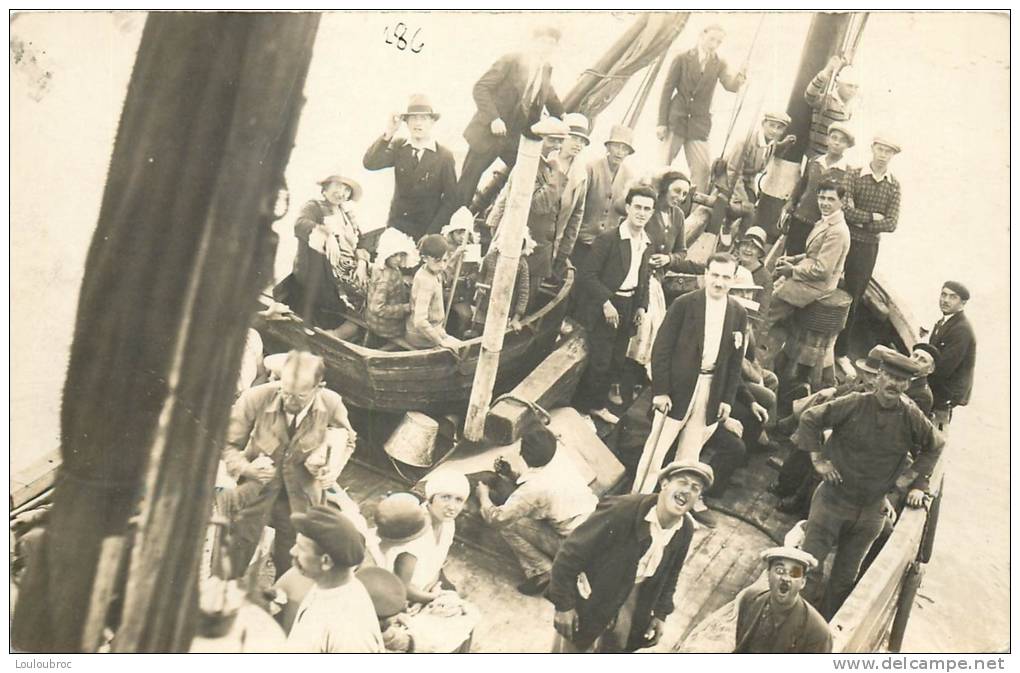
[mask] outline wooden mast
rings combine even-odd
[[[114,646],[117,651],[184,651],[191,641],[196,605],[196,574],[209,511],[216,462],[225,429],[247,327],[259,288],[270,272],[275,241],[269,225],[292,145],[319,16],[311,14],[153,13],[147,19],[121,119],[96,232],[91,245],[81,291],[62,409],[61,465],[42,553],[29,568],[12,625],[12,646],[22,651],[81,652],[84,626],[97,565],[105,539],[126,534],[130,517],[142,508],[127,574],[127,593]]]

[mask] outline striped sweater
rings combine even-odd
[[[810,130],[809,159],[826,153],[828,129],[833,122],[847,122],[853,117],[853,110],[852,105],[843,101],[838,95],[834,87],[831,93],[826,95],[825,91],[830,79],[830,72],[826,69],[822,69],[811,81],[805,91],[804,98],[813,111]]]
[[[892,233],[897,227],[901,196],[900,182],[889,172],[880,182],[868,171],[862,176],[863,168],[852,168],[847,173],[846,182],[848,190],[844,214],[850,230],[851,240],[861,242],[878,244],[881,233]],[[882,213],[884,220],[875,222],[873,213]]]

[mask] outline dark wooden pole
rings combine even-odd
[[[318,16],[310,14],[153,13],[147,20],[123,111],[98,222],[83,279],[62,409],[61,465],[44,551],[25,581],[12,626],[12,645],[24,651],[79,652],[100,547],[104,538],[125,533],[129,517],[140,511],[115,646],[116,651],[186,651],[192,637],[198,561],[208,518],[213,479],[248,322],[275,246],[271,229],[273,208],[293,142]]]

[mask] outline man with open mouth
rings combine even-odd
[[[811,555],[795,547],[773,547],[762,552],[762,559],[767,563],[768,587],[766,591],[745,590],[739,599],[737,621],[735,653],[828,653],[832,651],[832,635],[824,618],[800,594],[806,582],[807,571],[817,567],[818,561]]]

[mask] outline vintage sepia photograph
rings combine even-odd
[[[970,668],[1002,669],[1010,651],[1010,11],[749,10],[11,11],[9,15],[10,576],[9,657],[21,668],[54,668],[71,655],[100,653],[659,653],[826,654],[794,660],[795,671],[849,662],[848,654],[878,653],[909,668],[939,668],[949,654],[970,654]],[[74,657],[75,665],[133,665],[122,657]]]

